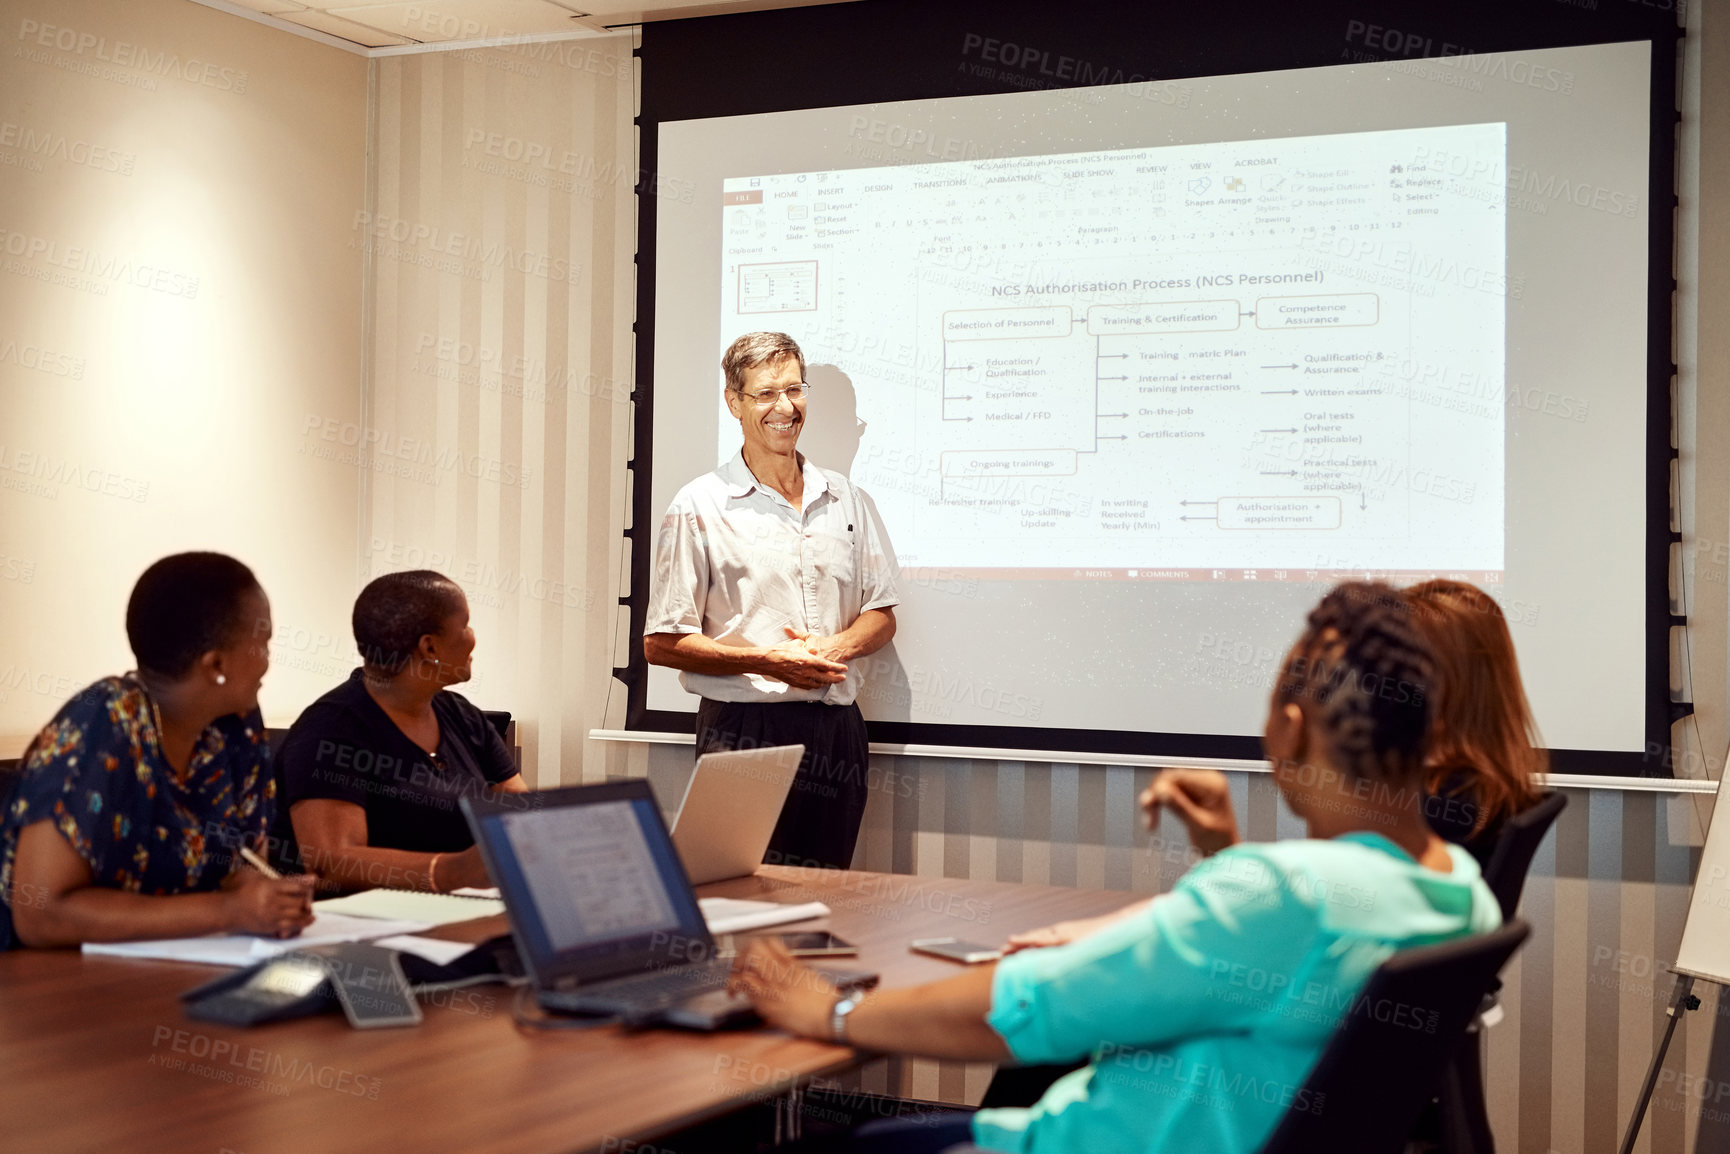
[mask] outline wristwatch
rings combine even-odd
[[[857,1009],[864,999],[863,991],[844,994],[833,1007],[830,1018],[830,1032],[833,1041],[842,1044],[848,1044],[845,1025],[847,1016]]]

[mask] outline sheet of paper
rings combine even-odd
[[[461,887],[451,892],[456,896],[478,898],[490,898],[497,899],[501,897],[501,893],[498,887]]]
[[[397,935],[378,939],[371,944],[412,954],[439,965],[446,965],[475,948],[474,943],[452,941],[409,935]]]
[[[393,935],[414,934],[433,927],[428,922],[355,917],[333,912],[319,912],[300,936],[288,939],[267,938],[246,934],[211,935],[199,937],[111,943],[84,943],[83,952],[87,954],[232,966],[248,965],[295,949],[341,942],[365,941]]]
[[[501,900],[380,888],[315,902],[315,913],[333,912],[351,916],[427,922],[433,925],[443,925],[504,913],[505,907]]]
[[[711,897],[699,899],[699,907],[712,934],[732,933],[828,916],[832,911],[823,903],[782,904],[765,901]]]

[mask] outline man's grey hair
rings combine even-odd
[[[752,332],[741,336],[732,343],[724,354],[721,361],[727,390],[742,393],[748,371],[789,357],[797,360],[802,377],[805,369],[805,359],[797,343],[787,334],[776,332]]]

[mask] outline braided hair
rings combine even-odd
[[[1391,585],[1348,581],[1332,589],[1308,615],[1306,628],[1289,657],[1274,691],[1277,704],[1298,703],[1320,734],[1336,767],[1359,779],[1394,782],[1407,780],[1421,772],[1432,710],[1433,656],[1417,627],[1409,604]]]

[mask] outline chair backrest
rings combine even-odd
[[[1550,827],[1567,803],[1566,795],[1551,790],[1541,796],[1536,803],[1506,820],[1494,849],[1484,869],[1484,879],[1500,904],[1504,923],[1515,917],[1532,859]]]
[[[513,714],[509,711],[484,710],[482,714],[503,740],[510,742],[510,725]]]
[[[1433,1096],[1440,1077],[1497,973],[1530,933],[1529,925],[1517,920],[1491,933],[1396,953],[1378,968],[1351,1006],[1311,1074],[1261,1154],[1313,1154],[1318,1151],[1350,1151],[1354,1154],[1401,1154],[1421,1112]]]
[[[267,857],[269,863],[283,873],[297,873],[303,871],[298,844],[294,837],[284,771],[281,759],[281,753],[290,729],[266,727],[266,735],[272,754],[271,772],[276,784],[276,813],[273,825],[268,832]]]
[[[16,785],[23,775],[23,759],[0,759],[0,813],[4,812],[6,806]]]
[[[483,715],[487,721],[511,750],[519,772],[522,767],[522,747],[516,742],[512,719],[513,715],[508,711],[484,710]]]
[[[5,812],[10,803],[12,794],[23,777],[23,769],[41,735],[33,736],[16,758],[0,758],[0,815]]]

